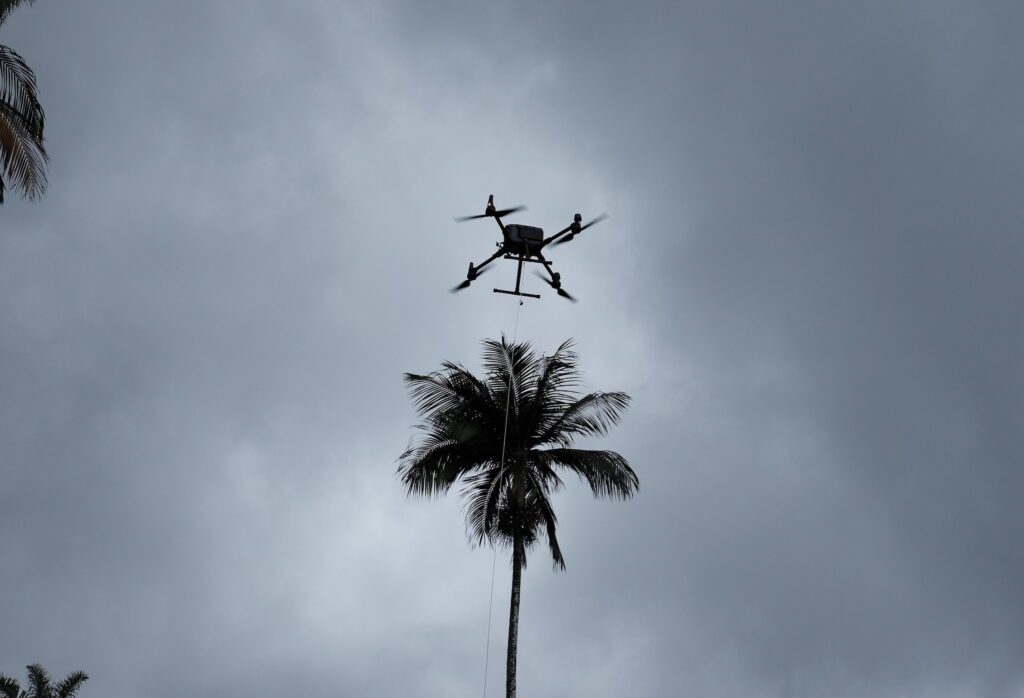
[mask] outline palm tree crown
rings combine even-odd
[[[8,184],[13,184],[29,199],[37,198],[45,191],[47,155],[44,146],[44,113],[38,98],[34,73],[21,56],[9,47],[0,45],[0,204],[3,203],[5,190]],[[0,0],[0,26],[16,7],[31,0]]]
[[[631,398],[623,392],[595,392],[576,398],[580,380],[577,354],[572,351],[572,339],[565,342],[550,356],[536,356],[528,343],[511,344],[505,338],[483,342],[485,378],[479,379],[460,365],[445,361],[442,371],[427,375],[405,374],[415,406],[425,421],[418,428],[424,433],[400,457],[399,475],[409,494],[442,495],[461,480],[467,511],[467,523],[475,543],[487,541],[511,548],[518,534],[528,550],[542,537],[546,538],[556,567],[564,569],[564,560],[555,535],[556,519],[549,496],[564,485],[558,472],[572,472],[588,483],[596,496],[628,498],[638,489],[638,478],[622,455],[611,451],[573,449],[575,438],[603,435],[618,421]]]
[[[426,375],[406,374],[405,379],[415,406],[423,419],[419,435],[399,458],[399,475],[408,493],[439,497],[459,482],[466,506],[467,526],[476,545],[485,541],[512,550],[512,581],[506,675],[506,697],[514,698],[516,691],[516,661],[521,575],[528,550],[545,538],[556,570],[566,566],[556,535],[556,519],[550,496],[564,485],[560,474],[573,473],[588,483],[596,496],[628,498],[638,490],[638,478],[626,460],[614,451],[577,449],[573,445],[576,438],[603,435],[618,422],[631,398],[623,392],[596,392],[577,397],[580,380],[577,355],[572,350],[572,340],[566,341],[550,356],[538,356],[527,343],[509,343],[503,336],[500,341],[486,340],[483,344],[484,378],[479,378],[457,363],[445,362],[441,371]]]
[[[74,672],[58,683],[53,684],[48,672],[38,664],[28,665],[29,687],[24,691],[15,679],[0,674],[0,697],[5,698],[73,698],[81,686],[89,678],[84,672],[78,671]]]

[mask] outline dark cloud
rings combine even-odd
[[[1022,345],[1018,177],[1023,165],[1020,12],[1012,3],[871,3],[840,7],[798,3],[424,5],[195,3],[156,5],[37,3],[17,11],[0,35],[37,68],[53,158],[50,191],[40,204],[7,201],[0,244],[0,624],[0,672],[38,661],[61,673],[82,667],[94,676],[85,691],[113,696],[258,693],[471,695],[481,691],[492,554],[467,548],[456,502],[405,501],[392,472],[415,419],[398,377],[453,359],[475,365],[479,338],[515,328],[516,305],[486,293],[444,293],[492,244],[493,230],[449,222],[495,193],[501,203],[530,205],[522,220],[559,228],[576,211],[613,216],[556,257],[578,306],[545,300],[522,307],[517,332],[545,349],[574,334],[592,387],[630,390],[636,405],[607,444],[630,457],[641,476],[641,496],[629,503],[595,502],[573,482],[558,502],[568,572],[556,575],[538,558],[525,573],[519,683],[529,695],[1014,696],[1021,691],[1021,487]],[[498,559],[489,684],[493,695],[502,687],[508,563]]]

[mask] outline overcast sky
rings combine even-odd
[[[1019,698],[1024,695],[1024,429],[1024,238],[1023,13],[1019,2],[420,2],[43,0],[17,10],[0,33],[37,71],[52,161],[48,194],[34,205],[9,195],[0,222],[0,672],[23,677],[26,663],[91,674],[81,698],[292,696],[482,696],[492,552],[468,546],[458,500],[406,500],[393,472],[417,420],[401,382],[402,371],[429,372],[447,358],[478,368],[479,340],[515,331],[516,302],[489,289],[514,282],[508,263],[459,296],[446,293],[498,239],[490,221],[456,226],[451,217],[479,212],[491,192],[499,205],[529,205],[515,220],[558,230],[576,213],[611,217],[552,255],[576,306],[527,277],[544,298],[522,306],[517,335],[546,351],[575,336],[589,389],[628,390],[635,403],[604,446],[624,453],[640,476],[641,492],[632,502],[596,501],[574,480],[556,501],[568,571],[555,574],[539,550],[523,577],[519,693],[534,698],[614,696]],[[488,696],[502,695],[510,565],[498,557]]]

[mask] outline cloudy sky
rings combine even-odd
[[[453,359],[477,367],[480,339],[515,331],[516,302],[489,289],[513,278],[505,266],[457,297],[445,292],[494,247],[493,224],[454,225],[451,216],[478,212],[491,192],[500,205],[528,204],[518,221],[559,229],[577,212],[612,216],[553,257],[577,306],[547,294],[521,308],[517,335],[547,350],[575,336],[590,388],[628,390],[635,404],[605,445],[627,455],[642,480],[632,502],[596,501],[575,481],[556,500],[568,570],[558,575],[538,556],[523,576],[519,693],[536,698],[609,696],[1018,698],[1024,695],[1024,462],[1023,234],[1024,13],[1017,2],[418,2],[44,0],[16,11],[0,33],[37,71],[52,159],[48,195],[33,205],[9,196],[0,218],[0,673],[23,676],[26,663],[92,675],[81,696],[482,696],[493,554],[468,546],[457,500],[406,500],[393,473],[416,419],[400,377]],[[497,558],[488,696],[502,695],[510,566]]]

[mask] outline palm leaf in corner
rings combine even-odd
[[[44,145],[44,112],[39,100],[34,72],[17,52],[6,46],[0,45],[0,203],[3,203],[5,191],[9,185],[17,188],[31,201],[42,195],[46,187],[46,166],[48,158]],[[0,25],[16,7],[32,0],[0,0]]]

